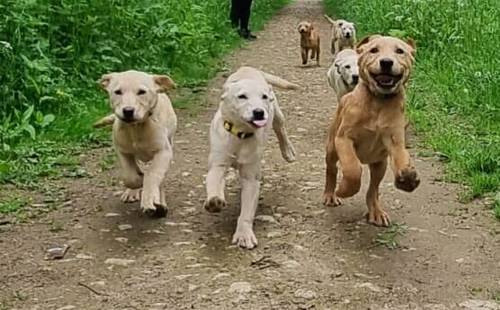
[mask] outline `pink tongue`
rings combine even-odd
[[[255,126],[260,128],[261,127],[265,126],[267,122],[267,120],[253,120],[252,122]]]

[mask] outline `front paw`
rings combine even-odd
[[[335,193],[331,192],[325,192],[323,195],[323,204],[326,206],[338,206],[342,204],[342,200],[335,195]]]
[[[156,195],[144,194],[143,195],[141,202],[141,209],[143,213],[150,217],[157,218],[165,217],[167,214],[167,210],[168,212],[166,205],[162,204],[159,195],[157,196],[159,197],[153,197]]]
[[[373,208],[371,209],[370,209],[367,215],[367,220],[370,224],[381,227],[387,227],[389,226],[391,222],[389,217],[387,213],[383,210],[378,208]]]
[[[237,229],[234,235],[233,236],[232,242],[233,244],[237,244],[239,247],[248,249],[252,249],[257,246],[258,243],[254,233],[251,227],[247,225],[243,225],[243,226],[238,225]]]
[[[291,144],[288,144],[282,151],[282,155],[285,160],[290,163],[295,161],[296,159],[296,152],[294,148]]]
[[[410,167],[412,168],[406,168],[398,172],[395,179],[395,187],[404,191],[411,192],[416,189],[419,185],[420,184],[420,180],[414,167]]]
[[[130,203],[138,201],[141,199],[141,194],[142,190],[141,188],[137,189],[131,189],[127,188],[123,193],[120,198],[122,202],[126,203]]]
[[[212,197],[207,199],[204,203],[204,207],[208,212],[213,213],[217,213],[221,211],[226,205],[226,204],[225,200],[216,196]]]

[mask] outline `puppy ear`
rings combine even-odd
[[[416,51],[416,43],[414,39],[410,38],[408,38],[406,42],[411,48],[411,53],[413,57],[415,57]]]
[[[356,51],[358,54],[362,54],[364,51],[364,45],[365,45],[371,41],[376,38],[381,37],[381,35],[375,34],[376,35],[372,35],[366,36],[359,41],[356,45]]]
[[[168,90],[176,88],[176,84],[175,83],[169,76],[165,75],[154,75],[153,78],[154,82],[159,86],[158,92],[164,92]]]
[[[108,73],[110,74],[105,74],[101,76],[100,80],[98,82],[100,85],[102,89],[107,90],[108,86],[109,86],[110,82],[114,75],[113,73]]]

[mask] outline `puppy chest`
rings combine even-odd
[[[354,140],[354,146],[357,156],[362,163],[367,164],[380,161],[388,156],[388,151],[384,143],[384,136],[381,131],[364,130],[360,130]]]

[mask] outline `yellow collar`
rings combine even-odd
[[[227,131],[241,139],[246,139],[251,137],[255,135],[254,134],[253,132],[246,132],[240,131],[231,123],[227,121],[224,121],[224,127]]]

